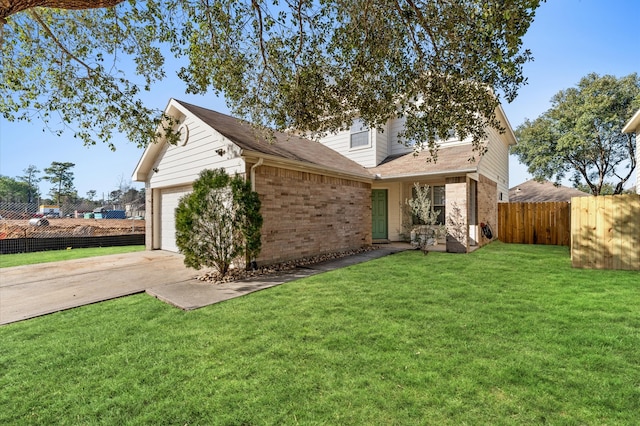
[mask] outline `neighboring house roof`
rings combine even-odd
[[[509,189],[509,202],[541,202],[564,201],[570,202],[572,197],[578,197],[589,196],[591,195],[577,189],[555,184],[549,181],[539,182],[534,180],[530,180]]]
[[[180,101],[172,99],[169,104],[183,109],[183,113],[191,113],[205,124],[214,129],[240,148],[243,156],[251,155],[256,157],[265,156],[304,164],[325,170],[367,179],[374,178],[364,167],[318,142],[279,132],[273,132],[274,139],[271,143],[257,129],[247,122],[218,112]],[[147,175],[148,170],[142,170],[150,167],[151,162],[143,160],[145,155],[153,156],[159,154],[159,150],[154,148],[155,153],[145,152],[135,172],[134,177]]]
[[[477,171],[477,162],[469,162],[469,157],[470,149],[469,145],[456,145],[458,146],[444,147],[439,148],[437,154],[437,161],[428,161],[431,157],[429,151],[423,151],[417,154],[410,153],[392,156],[388,157],[384,160],[378,166],[367,169],[378,178],[385,179],[401,178],[413,176],[423,176],[436,175],[441,176],[449,174],[454,175],[458,175],[462,173],[473,173]]]

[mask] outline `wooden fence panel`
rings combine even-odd
[[[571,257],[573,266],[583,268],[608,269],[640,270],[640,194],[626,194],[625,195],[590,197],[578,197],[572,198],[571,209]]]
[[[498,203],[498,236],[500,240],[507,243],[558,245],[570,246],[570,202],[542,202],[538,203]]]

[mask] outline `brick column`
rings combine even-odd
[[[446,202],[446,226],[447,230],[446,245],[447,252],[456,253],[466,253],[469,247],[468,228],[468,187],[466,177],[446,178],[445,190]]]
[[[493,239],[498,239],[498,196],[497,183],[484,175],[480,175],[478,183],[478,224],[482,223],[489,224],[493,235]],[[487,245],[491,241],[479,230],[479,246]]]

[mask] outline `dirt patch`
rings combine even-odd
[[[80,237],[95,236],[105,236],[139,234],[145,234],[145,220],[115,219],[79,219],[63,218],[61,219],[47,219],[50,225],[44,226],[31,226],[28,219],[20,220],[7,220],[5,219],[0,221],[0,239],[58,237],[76,236]]]

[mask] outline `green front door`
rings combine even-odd
[[[372,239],[376,240],[381,239],[388,239],[387,224],[387,189],[373,189],[371,197],[372,197]]]

